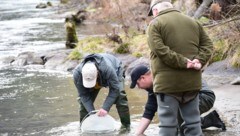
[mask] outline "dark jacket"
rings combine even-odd
[[[151,65],[151,70],[153,74],[154,80],[154,85],[153,89],[155,93],[174,93],[192,91],[199,91],[201,87],[201,70],[187,69],[187,58],[191,60],[195,59],[199,59],[202,65],[205,65],[209,59],[212,53],[213,47],[211,41],[203,29],[203,27],[198,22],[174,9],[168,9],[158,13],[160,14],[152,20],[148,28],[148,44],[151,51],[150,55]]]
[[[120,91],[123,90],[122,86],[118,82],[123,80],[122,68],[121,65],[122,63],[117,58],[112,55],[104,53],[100,53],[102,54],[93,54],[89,55],[75,68],[73,73],[74,77],[74,81],[76,86],[77,87],[79,96],[81,101],[88,112],[95,110],[94,105],[93,107],[93,102],[91,101],[90,94],[91,91],[94,91],[94,88],[85,88],[82,83],[82,75],[81,73],[83,65],[88,61],[94,61],[97,67],[98,71],[98,76],[97,83],[102,87],[109,87],[109,92],[107,97],[102,107],[104,110],[109,111],[111,107],[115,102],[117,98],[120,94]]]
[[[151,120],[152,120],[154,116],[156,111],[157,111],[158,105],[157,107],[157,102],[156,97],[152,89],[148,89],[146,90],[148,93],[148,97],[147,102],[145,106],[145,111],[144,109],[143,117],[148,119]]]

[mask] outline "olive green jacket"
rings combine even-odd
[[[174,93],[192,91],[199,91],[201,87],[201,70],[187,69],[187,59],[193,60],[194,58],[199,59],[202,65],[205,65],[211,56],[213,48],[212,42],[207,35],[202,26],[198,22],[174,9],[166,9],[166,10],[159,12],[158,16],[153,19],[150,24],[147,32],[148,44],[151,51],[150,56],[151,64],[151,68],[153,76],[154,86],[154,93]]]

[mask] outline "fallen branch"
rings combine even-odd
[[[226,20],[218,22],[214,22],[214,24],[204,25],[204,27],[208,28],[216,26],[223,25],[230,22],[238,20],[240,20],[240,16],[236,16],[236,17]]]

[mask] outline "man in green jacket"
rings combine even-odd
[[[97,113],[99,116],[103,116],[107,115],[112,105],[115,104],[122,124],[121,131],[125,129],[126,130],[130,130],[130,116],[127,97],[124,88],[124,80],[123,73],[122,62],[117,59],[117,58],[110,54],[102,53],[97,54],[91,54],[84,58],[84,60],[74,69],[73,74],[74,82],[76,87],[78,91],[80,108],[80,123],[86,115],[91,113],[91,112],[95,111],[94,102],[99,92],[102,87],[109,87],[109,92],[102,106]]]
[[[201,69],[211,57],[213,47],[211,41],[203,29],[203,27],[198,22],[174,9],[171,0],[152,0],[149,12],[149,16],[153,15],[154,19],[150,22],[147,33],[148,44],[151,51],[150,55],[151,65],[151,69],[153,76],[153,89],[155,94],[156,94],[158,106],[158,114],[160,122],[159,127],[159,135],[164,136],[173,136],[177,134],[177,126],[178,128],[177,118],[178,108],[185,123],[184,135],[201,136],[202,134],[200,119],[199,104],[199,100],[198,93],[201,88]]]

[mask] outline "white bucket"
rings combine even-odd
[[[116,131],[116,122],[114,118],[107,114],[107,115],[103,117],[100,117],[96,114],[92,114],[94,115],[91,115],[84,120],[81,125],[81,129],[82,133],[111,133],[115,131]]]

